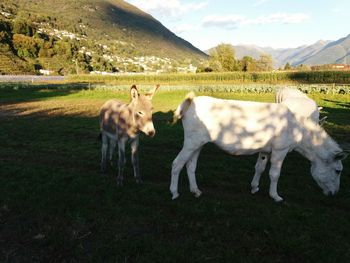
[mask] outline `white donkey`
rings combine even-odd
[[[310,98],[305,94],[297,89],[286,88],[282,88],[276,92],[275,101],[277,103],[282,103],[286,105],[292,112],[301,116],[309,118],[315,122],[321,124],[325,121],[326,117],[319,120],[321,107],[319,107],[314,100]]]
[[[325,117],[319,120],[321,107],[319,107],[314,100],[310,98],[305,94],[297,89],[286,88],[282,88],[277,91],[275,97],[275,102],[284,104],[292,112],[302,117],[308,118],[316,123],[322,125],[327,117]],[[259,189],[259,183],[261,175],[264,171],[266,167],[268,161],[270,157],[270,153],[259,153],[259,155],[255,167],[255,173],[253,179],[251,183],[252,189],[251,191],[254,195]]]
[[[289,151],[294,149],[311,161],[311,175],[326,195],[336,194],[340,185],[340,175],[343,168],[341,161],[348,155],[348,151],[343,151],[330,136],[326,133],[322,127],[312,121],[293,114],[285,105],[277,103],[266,103],[218,99],[204,96],[199,97],[189,94],[187,98],[177,109],[175,113],[175,119],[182,118],[184,133],[184,146],[173,162],[172,168],[170,189],[173,199],[178,198],[178,184],[179,174],[185,163],[190,185],[190,191],[198,197],[201,193],[196,183],[195,171],[199,154],[204,144],[212,142],[228,153],[234,155],[248,155],[260,152],[271,154],[270,183],[269,195],[276,201],[283,201],[277,191],[277,185],[283,161]],[[258,189],[258,184],[253,187]]]
[[[119,152],[117,183],[122,186],[123,182],[123,172],[126,160],[125,157],[125,145],[129,140],[131,145],[132,162],[135,178],[137,183],[142,182],[139,171],[138,149],[139,141],[139,133],[140,131],[151,137],[155,136],[155,131],[152,119],[152,111],[153,109],[151,100],[154,94],[159,87],[159,84],[150,92],[144,95],[140,95],[136,86],[134,84],[130,90],[131,102],[127,104],[114,99],[109,100],[101,107],[100,114],[100,127],[102,138],[102,145],[101,172],[105,174],[107,163],[107,152],[109,147],[109,161],[112,162],[113,158],[113,153],[118,142],[118,154]]]

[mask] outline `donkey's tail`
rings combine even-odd
[[[184,115],[188,109],[192,102],[195,96],[194,92],[191,92],[186,95],[186,99],[179,105],[174,113],[173,120],[173,124],[177,122],[179,119],[183,118]]]
[[[281,103],[283,99],[283,94],[282,96],[283,92],[283,88],[278,88],[280,89],[277,89],[275,96],[275,102],[277,103]]]

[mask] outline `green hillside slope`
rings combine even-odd
[[[59,55],[64,55],[60,64],[69,71],[113,70],[126,70],[130,71],[164,69],[170,65],[182,66],[197,62],[206,58],[205,54],[186,41],[178,37],[150,15],[133,6],[121,0],[63,0],[59,1],[51,0],[2,0],[0,4],[0,23],[8,23],[10,28],[8,34],[11,41],[9,45],[14,54],[24,59],[29,63],[45,68],[47,60]],[[31,41],[37,46],[35,52],[29,56],[23,56],[18,47]],[[15,34],[20,34],[19,33],[35,40],[31,40],[17,36],[17,48]],[[158,68],[149,67],[157,63]],[[0,45],[5,43],[0,37]],[[24,30],[27,26],[31,30]],[[58,59],[53,59],[54,64]]]

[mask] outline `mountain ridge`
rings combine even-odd
[[[330,64],[350,64],[350,34],[347,36],[334,41],[328,40],[319,40],[310,45],[304,45],[294,48],[280,48],[262,47],[255,45],[245,45],[241,44],[237,45],[232,45],[235,51],[235,55],[239,60],[245,56],[250,56],[257,60],[260,55],[267,54],[272,56],[275,68],[282,67],[287,63],[293,66],[298,66],[302,64],[311,66],[315,65]],[[206,52],[209,53],[211,49]]]

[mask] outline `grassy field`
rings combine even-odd
[[[0,262],[350,262],[350,159],[345,161],[340,192],[335,198],[325,197],[312,179],[308,161],[296,153],[290,153],[284,164],[278,190],[285,201],[277,204],[268,196],[268,175],[263,175],[259,194],[250,195],[250,181],[254,172],[255,156],[234,157],[227,155],[212,145],[206,145],[200,156],[197,171],[197,180],[203,195],[197,200],[189,193],[187,177],[184,170],[180,179],[180,198],[172,202],[169,190],[171,163],[182,147],[183,135],[181,123],[171,126],[172,113],[188,91],[160,91],[154,98],[154,121],[157,133],[153,140],[141,135],[140,152],[140,165],[145,184],[137,185],[133,179],[130,158],[127,163],[125,186],[121,188],[116,186],[113,169],[104,178],[99,174],[100,144],[98,137],[98,110],[106,99],[115,98],[128,101],[128,91],[83,90],[29,88],[25,89],[0,89]],[[329,119],[324,128],[342,145],[350,146],[350,95],[312,94],[310,94],[323,108],[322,115],[327,114]],[[225,98],[264,101],[273,101],[272,93],[252,94],[215,92],[217,93],[199,93]]]

